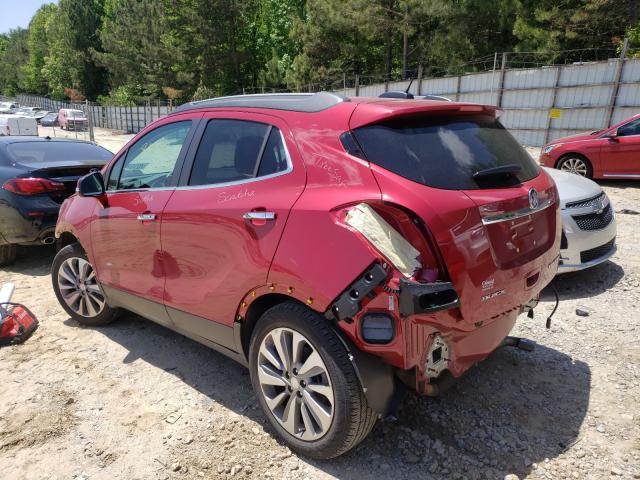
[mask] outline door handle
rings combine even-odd
[[[140,221],[152,221],[156,220],[156,215],[151,213],[146,213],[144,214],[139,214],[136,218]]]
[[[256,211],[250,211],[243,214],[243,219],[252,221],[255,220],[260,220],[264,221],[271,220],[276,220],[276,212]]]

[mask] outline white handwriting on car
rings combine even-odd
[[[225,191],[218,193],[218,203],[224,203],[237,200],[248,198],[252,198],[256,195],[254,190],[248,190],[246,188],[234,193],[230,193]]]
[[[327,161],[319,157],[316,161],[317,167],[326,171],[332,179],[338,186],[343,187],[347,185],[347,184],[342,175],[339,169],[330,165]]]

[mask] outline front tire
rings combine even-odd
[[[252,383],[262,409],[273,427],[292,449],[306,456],[318,459],[326,459],[338,456],[354,447],[365,438],[374,426],[377,416],[368,405],[361,386],[344,346],[324,318],[302,305],[290,301],[271,308],[260,318],[254,330],[251,341],[249,359]]]
[[[593,178],[593,169],[589,160],[583,156],[578,154],[570,154],[560,159],[557,166],[558,169],[566,172],[571,173],[588,178]]]
[[[85,253],[78,243],[74,243],[63,248],[59,251],[54,259],[51,272],[53,288],[59,303],[68,314],[79,323],[88,326],[98,326],[110,323],[117,317],[117,309],[112,308],[107,304],[105,295],[97,281],[94,270]]]

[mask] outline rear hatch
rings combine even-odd
[[[78,179],[84,175],[95,169],[100,169],[113,157],[110,151],[93,144],[81,142],[41,142],[18,142],[8,145],[7,149],[14,162],[14,166],[24,171],[22,177],[46,178],[64,184],[65,189],[48,193],[51,199],[58,203],[74,193],[76,188]]]
[[[397,118],[376,119],[375,123],[367,125],[365,117],[352,116],[353,134],[368,160],[379,184],[385,201],[400,205],[416,213],[425,223],[446,267],[442,280],[448,276],[461,299],[461,312],[465,321],[473,323],[489,320],[529,301],[555,275],[560,233],[557,193],[553,181],[534,162],[522,147],[495,118],[495,110],[483,106],[450,104],[445,110],[416,112]]]

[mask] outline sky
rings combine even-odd
[[[57,0],[0,0],[0,33],[5,33],[12,29],[19,27],[27,27],[33,15],[41,5],[48,3],[57,3]]]

